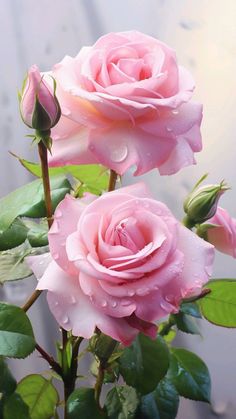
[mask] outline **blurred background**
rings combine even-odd
[[[184,169],[179,173],[171,177],[160,177],[156,170],[142,177],[149,184],[154,196],[167,204],[178,218],[182,217],[182,201],[186,194],[203,173],[209,172],[209,182],[218,182],[225,179],[232,188],[222,199],[221,203],[232,215],[236,216],[236,171],[235,167],[236,147],[235,143],[236,107],[236,0],[53,0],[0,0],[0,25],[2,33],[0,39],[1,66],[0,89],[0,197],[31,180],[29,176],[14,158],[9,155],[8,150],[30,160],[36,160],[35,150],[30,145],[30,140],[25,138],[26,130],[21,121],[18,110],[17,92],[29,66],[36,63],[42,71],[48,70],[67,54],[73,56],[77,54],[82,45],[92,45],[98,37],[108,32],[136,29],[158,38],[176,50],[179,63],[188,68],[194,75],[196,82],[195,98],[204,104],[204,116],[202,129],[204,149],[197,157],[197,166]],[[235,419],[236,413],[235,391],[236,385],[236,363],[235,359],[236,331],[219,328],[201,321],[202,337],[180,334],[176,344],[193,350],[208,364],[212,379],[212,406],[182,399],[177,419],[223,418],[228,419]],[[53,350],[57,327],[47,309],[45,298],[41,296],[29,313],[37,333],[37,341],[51,353]],[[26,280],[9,284],[0,289],[0,299],[21,305],[36,285],[33,279]],[[27,373],[43,371],[48,366],[35,354],[23,362],[15,361],[11,363],[15,375],[20,378]],[[214,277],[235,277],[236,261],[225,256],[217,254]],[[141,180],[127,174],[123,180],[123,184]]]

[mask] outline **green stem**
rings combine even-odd
[[[101,409],[100,403],[99,401],[102,388],[104,377],[105,371],[103,366],[101,362],[99,363],[97,379],[95,385],[95,400],[100,409]]]
[[[170,316],[168,320],[159,333],[160,336],[164,336],[168,335],[168,334],[173,326],[175,325],[175,320]]]

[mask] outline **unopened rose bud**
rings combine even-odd
[[[33,128],[41,133],[42,132],[46,132],[56,125],[60,118],[61,114],[60,106],[55,94],[56,85],[54,80],[54,86],[53,90],[45,81],[36,65],[34,65],[29,69],[28,74],[23,86],[22,93],[20,96],[20,110],[23,121],[28,127]]]
[[[219,184],[207,185],[196,188],[188,195],[184,202],[184,210],[187,215],[188,224],[193,226],[196,224],[202,223],[213,217],[216,212],[219,199],[224,192],[229,189],[223,181]]]

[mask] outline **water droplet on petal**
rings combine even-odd
[[[55,301],[54,305],[57,306],[59,305],[59,302],[57,301]]]
[[[113,308],[117,307],[117,302],[115,301],[113,301],[111,305],[112,305]]]
[[[159,291],[159,287],[155,285],[153,288],[153,289],[157,291],[158,289]]]
[[[144,296],[148,294],[149,294],[149,289],[144,287],[144,288],[137,289],[136,294],[139,296]]]
[[[107,307],[108,304],[106,300],[102,300],[101,305],[103,307]]]
[[[172,132],[173,130],[171,127],[167,126],[166,127],[167,132]]]
[[[122,162],[127,158],[128,154],[128,148],[126,144],[122,143],[114,145],[113,145],[109,147],[110,151],[110,158],[113,162],[118,163]]]
[[[71,302],[72,304],[76,304],[76,300],[74,296],[71,296]]]
[[[175,109],[173,110],[172,111],[173,116],[174,115],[178,115],[179,113],[179,111]]]
[[[68,316],[64,316],[62,320],[63,325],[64,324],[66,324],[70,321],[69,320]]]
[[[54,260],[58,260],[59,258],[59,254],[57,253],[55,253],[51,256],[53,256]]]
[[[42,259],[40,262],[39,260],[39,265],[43,265],[44,263],[44,261]]]
[[[135,294],[134,290],[128,290],[127,293],[127,295],[131,297],[135,295]]]
[[[132,304],[132,301],[128,300],[122,300],[121,303],[121,305],[125,307],[126,306],[128,306]]]
[[[160,303],[160,307],[165,311],[169,313],[171,310],[172,312],[173,307],[166,301],[167,302],[163,301],[161,302]]]
[[[167,294],[165,297],[166,301],[170,303],[173,303],[174,299],[174,295],[170,294]]]

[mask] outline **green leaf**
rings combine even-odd
[[[135,418],[135,413],[137,409],[139,402],[137,394],[134,388],[127,386],[116,386],[108,393],[106,398],[105,405],[109,419],[131,419]]]
[[[173,384],[165,377],[159,384],[154,392],[147,395],[142,398],[141,403],[139,410],[139,414],[138,418],[143,419],[175,419],[178,411],[179,401],[179,396]]]
[[[40,180],[36,180],[14,191],[0,200],[0,206],[1,210],[0,217],[0,233],[8,229],[15,219],[20,216],[24,216],[32,218],[39,218],[46,217],[46,210],[44,200],[44,195],[42,181]],[[54,177],[50,180],[51,187],[51,191],[53,210],[64,197],[71,190],[71,186],[68,180],[64,176]]]
[[[236,328],[236,280],[230,279],[224,279],[220,280],[215,280],[209,282],[204,286],[212,291],[208,294],[198,302],[203,316],[210,322],[219,326],[231,328]]]
[[[103,415],[100,411],[95,401],[94,393],[94,389],[81,387],[81,388],[75,390],[69,397],[67,401],[67,419],[76,419],[80,418],[87,419],[104,419]]]
[[[19,419],[31,419],[30,415],[29,414],[29,409],[22,399],[17,393],[14,393],[5,401],[3,409],[4,415],[3,414],[4,419],[14,419],[12,418]]]
[[[29,408],[30,418],[33,419],[50,419],[55,413],[56,407],[59,401],[59,397],[57,391],[50,381],[46,379],[40,375],[36,374],[32,374],[25,377],[19,382],[16,391]]]
[[[0,251],[2,251],[16,247],[23,243],[26,239],[28,231],[28,229],[22,221],[18,218],[16,218],[8,229],[0,233]]]
[[[195,319],[191,318],[190,316],[180,312],[178,314],[172,315],[175,320],[175,321],[177,328],[183,332],[191,334],[199,334],[200,336],[200,331],[196,322]]]
[[[19,307],[4,303],[0,303],[0,355],[17,358],[24,358],[30,354],[34,350],[35,346],[35,342],[32,327],[30,321],[24,311]]]
[[[4,395],[8,395],[14,392],[16,387],[16,381],[8,367],[7,363],[5,361],[1,356],[0,358],[0,393],[2,393]]]
[[[108,188],[109,176],[108,172],[106,168],[100,165],[93,164],[91,165],[70,165],[58,167],[49,168],[50,177],[63,174],[68,174],[72,176],[80,182],[78,196],[82,196],[84,192],[89,192],[94,194],[99,195]],[[19,161],[29,172],[38,177],[41,177],[41,166],[38,164],[30,162],[17,156],[13,154]]]
[[[31,246],[35,248],[36,247],[40,247],[48,245],[48,228],[47,221],[42,219],[40,223],[33,222],[32,220],[26,220],[24,221],[29,230],[27,234],[27,238]]]
[[[164,339],[159,336],[156,340],[152,340],[140,333],[139,335],[131,346],[126,348],[118,361],[120,366],[120,372],[127,384],[134,387],[142,394],[146,394],[154,390],[159,382],[165,375],[168,369],[169,363],[169,351]]]
[[[168,376],[172,383],[175,385],[176,389],[181,396],[191,399],[199,401],[210,402],[210,391],[211,385],[209,373],[208,369],[204,362],[195,354],[191,352],[184,349],[178,348],[172,348],[171,352],[170,365],[170,369],[168,373]]]
[[[0,284],[9,281],[22,279],[32,275],[32,272],[24,260],[25,256],[31,255],[42,254],[48,252],[48,247],[32,248],[27,241],[14,249],[10,249],[6,251],[0,252]]]
[[[202,317],[197,303],[195,302],[184,303],[186,302],[182,303],[180,307],[180,311],[185,314],[189,315],[193,317],[200,318]]]

